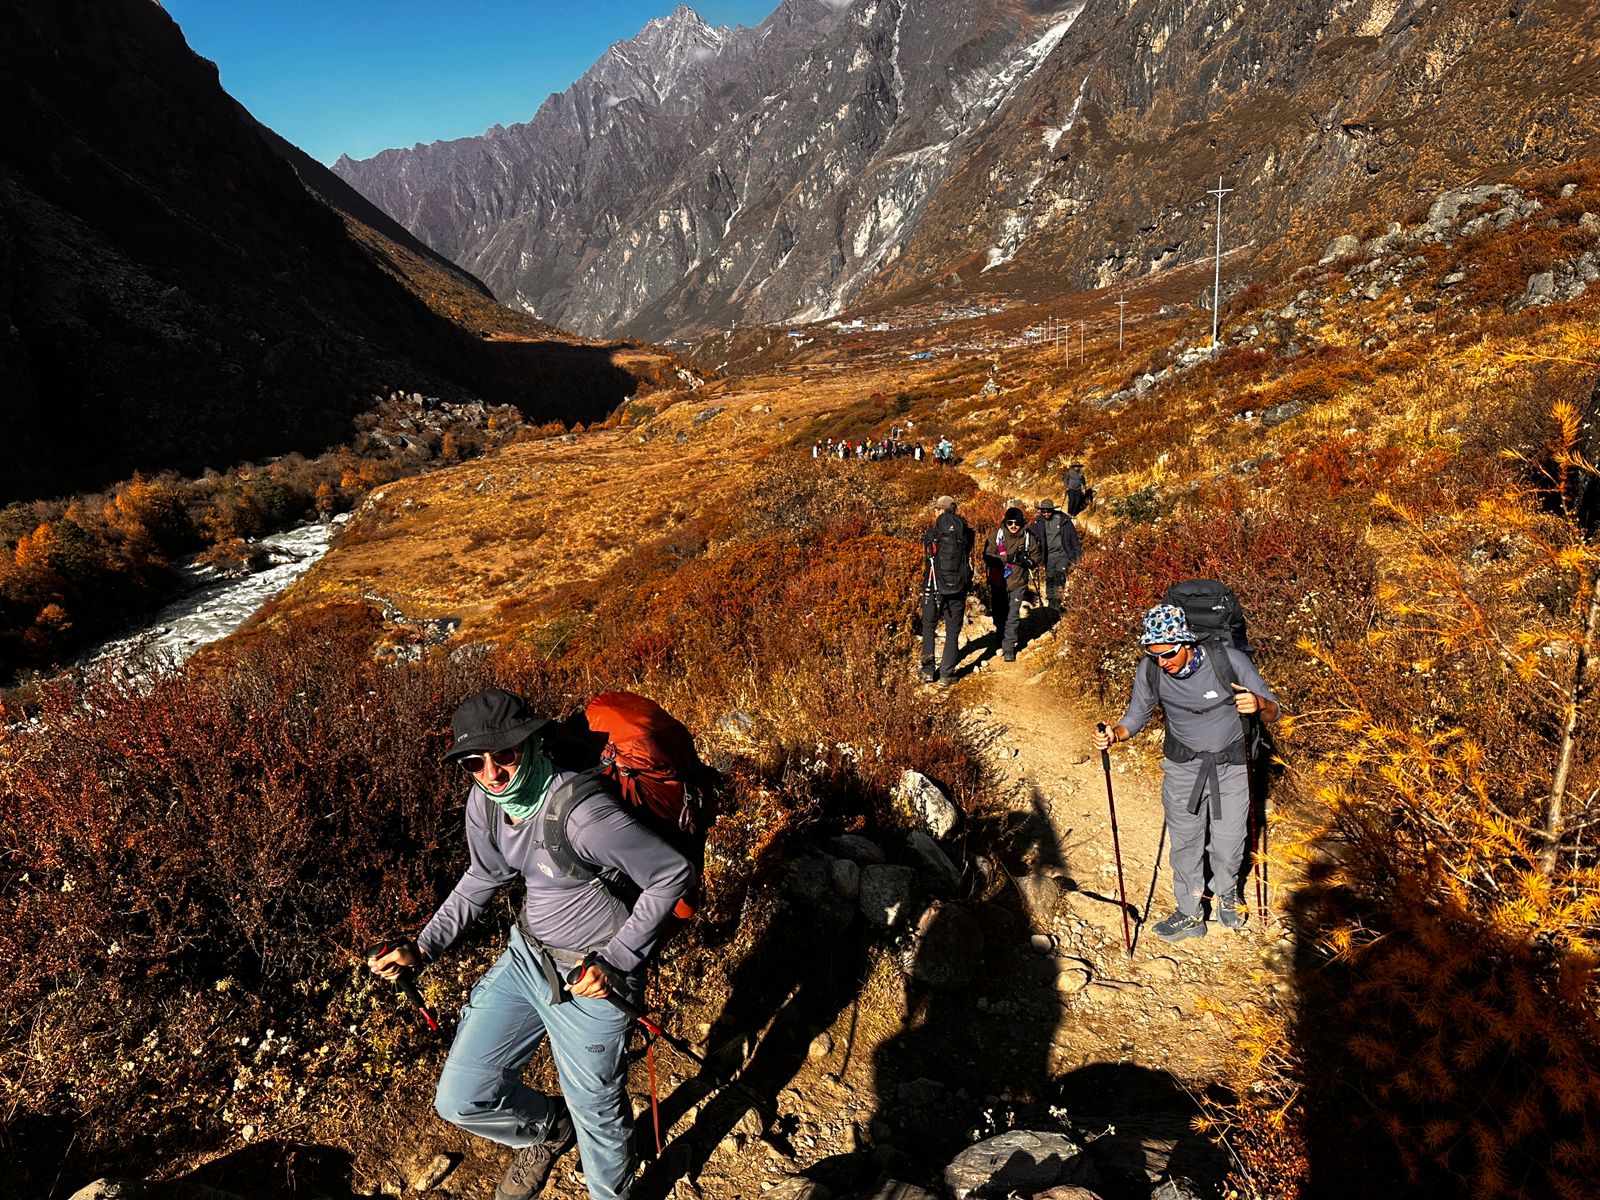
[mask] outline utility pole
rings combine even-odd
[[[1219,175],[1218,187],[1206,193],[1217,197],[1216,220],[1216,241],[1214,283],[1212,295],[1213,326],[1212,331],[1212,352],[1214,356],[1218,349],[1218,327],[1220,304],[1220,263],[1222,198],[1234,190],[1223,187],[1223,177]]]
[[[1125,309],[1128,302],[1124,297],[1120,297],[1116,303],[1119,308],[1119,330],[1118,349],[1120,354],[1123,348],[1123,336]]]

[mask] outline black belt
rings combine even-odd
[[[532,951],[549,986],[552,1004],[562,1004],[567,998],[567,987],[566,976],[573,968],[582,964],[591,951],[585,950],[571,950],[549,946],[533,935],[524,910],[520,910],[517,917],[517,927]]]

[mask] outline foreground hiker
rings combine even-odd
[[[495,687],[469,696],[455,712],[448,761],[457,763],[473,781],[465,803],[469,867],[414,942],[367,961],[384,979],[439,958],[483,910],[499,888],[521,877],[527,894],[505,952],[473,989],[436,1088],[435,1109],[445,1120],[517,1151],[495,1192],[496,1200],[526,1200],[539,1194],[556,1160],[576,1143],[591,1200],[620,1200],[630,1195],[634,1167],[630,1148],[632,1111],[625,1089],[624,1044],[633,1019],[606,999],[612,988],[635,1006],[643,999],[645,966],[678,900],[690,891],[693,873],[686,858],[637,821],[596,773],[558,769],[544,752],[542,732],[550,721],[534,717],[524,699]],[[548,1097],[520,1083],[523,1069],[546,1036],[564,1096]],[[600,872],[579,880],[561,863],[561,825],[569,851]],[[562,981],[593,951],[606,965],[591,965],[568,990]]]
[[[1024,527],[1025,517],[1020,507],[1012,506],[1006,509],[1001,523],[987,538],[983,553],[990,590],[991,615],[1001,636],[1002,658],[1008,663],[1016,660],[1022,604],[1027,592],[1028,573],[1039,560],[1038,544]]]
[[[1147,658],[1138,668],[1127,710],[1114,727],[1093,733],[1092,743],[1098,751],[1127,740],[1144,727],[1158,704],[1165,715],[1162,802],[1170,836],[1170,855],[1176,911],[1153,927],[1157,936],[1169,942],[1205,935],[1206,864],[1216,897],[1215,916],[1226,929],[1240,929],[1246,917],[1238,895],[1251,801],[1243,717],[1255,714],[1272,721],[1280,711],[1275,696],[1246,654],[1229,646],[1200,646],[1181,607],[1163,604],[1145,614],[1140,642]],[[1231,695],[1210,655],[1226,653],[1234,680]]]
[[[1045,579],[1045,584],[1040,598],[1046,606],[1059,610],[1068,571],[1081,555],[1081,542],[1071,518],[1056,508],[1053,499],[1046,498],[1039,501],[1036,515],[1029,528],[1039,547]]]
[[[972,579],[972,555],[976,537],[968,523],[956,512],[957,502],[953,497],[943,494],[932,503],[937,514],[935,524],[924,536],[925,564],[922,605],[921,677],[924,681],[952,683],[958,658],[967,595]],[[943,620],[945,639],[937,670],[934,655],[937,626]]]

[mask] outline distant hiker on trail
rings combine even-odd
[[[948,437],[941,436],[935,447],[934,454],[935,461],[942,467],[948,467],[953,465],[954,455],[954,446]]]
[[[1068,571],[1082,554],[1081,543],[1072,520],[1055,507],[1053,499],[1045,498],[1039,502],[1037,515],[1028,530],[1038,542],[1045,581],[1040,600],[1049,607],[1059,609]]]
[[[473,781],[465,803],[469,867],[416,939],[367,962],[384,979],[439,958],[484,910],[497,890],[521,877],[527,896],[505,952],[473,989],[436,1088],[435,1109],[447,1122],[516,1150],[495,1194],[496,1200],[528,1200],[540,1193],[556,1160],[576,1143],[591,1200],[621,1200],[632,1193],[632,1110],[625,1088],[624,1044],[634,1019],[606,1000],[612,989],[636,1005],[643,999],[645,965],[678,901],[692,889],[693,871],[685,857],[641,824],[597,773],[560,769],[544,754],[543,731],[550,721],[534,717],[524,699],[494,687],[468,697],[455,712],[447,760],[460,766]],[[521,1072],[547,1037],[564,1098],[542,1095],[520,1082]],[[580,879],[550,851],[564,831],[567,849],[600,872]],[[572,985],[563,981],[594,952],[599,956]]]
[[[1067,503],[1067,516],[1074,517],[1084,510],[1094,498],[1094,489],[1087,487],[1082,462],[1073,461],[1063,474],[1063,485]]]
[[[925,563],[922,604],[921,678],[927,682],[951,683],[958,656],[967,595],[972,579],[972,557],[976,536],[966,521],[956,513],[957,502],[952,496],[941,495],[932,504],[938,514],[934,525],[924,537]],[[937,670],[934,655],[937,626],[941,618],[944,623],[945,639]]]
[[[1004,661],[1012,662],[1016,660],[1022,603],[1026,595],[1029,572],[1039,560],[1038,543],[1024,527],[1025,518],[1021,509],[1015,506],[1006,508],[1001,524],[987,538],[983,552],[990,593],[990,608],[997,632],[1001,633],[1001,648]]]
[[[1162,803],[1171,838],[1170,860],[1177,911],[1153,926],[1156,936],[1170,942],[1207,934],[1202,901],[1206,892],[1205,865],[1209,862],[1210,885],[1215,894],[1215,916],[1224,928],[1239,929],[1247,916],[1240,902],[1241,873],[1251,801],[1243,717],[1258,713],[1263,720],[1274,720],[1280,710],[1275,696],[1245,652],[1226,646],[1200,646],[1181,607],[1163,603],[1146,612],[1140,642],[1147,658],[1137,670],[1127,710],[1114,727],[1092,734],[1093,747],[1101,751],[1138,733],[1159,704],[1165,716]],[[1213,653],[1225,654],[1235,682],[1230,689],[1223,682],[1226,669],[1209,660]],[[1206,852],[1208,822],[1210,827],[1209,858]]]

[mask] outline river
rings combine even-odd
[[[203,645],[217,641],[239,628],[251,615],[302,575],[325,553],[344,518],[342,514],[331,523],[316,522],[264,537],[253,544],[268,558],[268,567],[242,577],[220,575],[214,568],[190,563],[179,569],[189,588],[148,620],[141,629],[106,644],[84,656],[81,662],[92,663],[145,651],[180,664]]]

